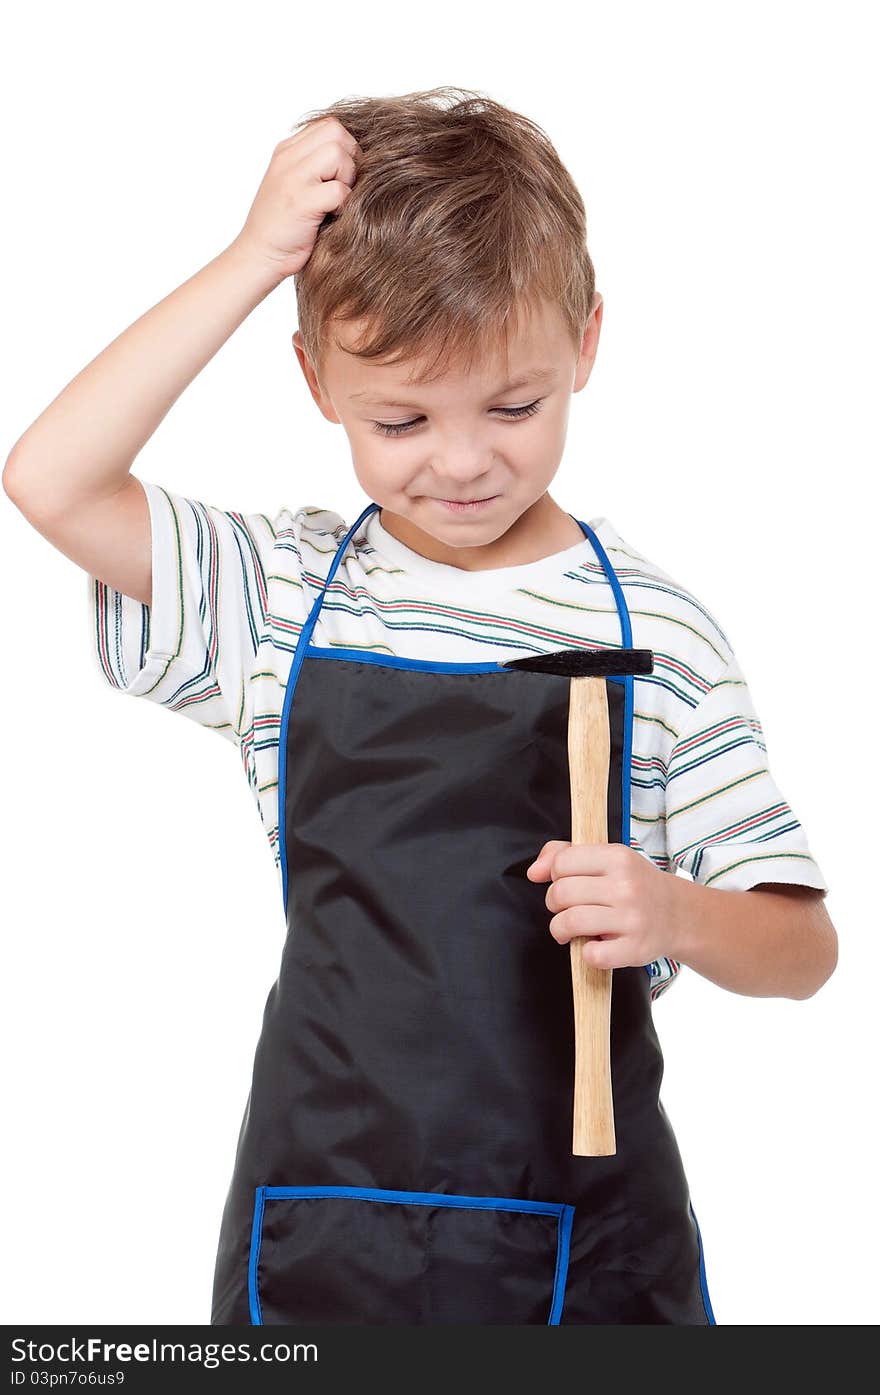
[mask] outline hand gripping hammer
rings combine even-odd
[[[599,649],[573,648],[506,661],[502,667],[569,676],[568,756],[571,794],[572,843],[607,843],[607,802],[610,755],[610,734],[606,678],[653,672],[653,651],[644,649]],[[575,1044],[575,1069],[573,1103],[573,1156],[605,1156],[616,1154],[610,1054],[610,1020],[612,971],[589,965],[582,954],[585,937],[575,937],[570,942]]]

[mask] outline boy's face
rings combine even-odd
[[[604,302],[598,294],[577,353],[557,308],[546,301],[510,335],[508,371],[503,356],[477,364],[470,373],[449,373],[422,387],[406,383],[425,367],[419,361],[391,366],[372,364],[345,350],[363,326],[345,326],[339,335],[343,348],[329,347],[320,380],[304,353],[298,330],[292,340],[310,389],[326,419],[342,424],[348,436],[356,475],[366,494],[382,507],[381,522],[396,537],[429,559],[465,568],[509,565],[570,546],[582,538],[580,527],[546,494],[563,455],[571,394],[586,385],[597,350]],[[475,506],[454,508],[445,502],[484,501]]]

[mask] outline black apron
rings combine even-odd
[[[279,745],[279,829],[287,931],[278,978],[269,993],[220,1234],[214,1281],[211,1324],[714,1324],[697,1224],[677,1143],[658,1095],[664,1063],[652,1019],[650,965],[613,971],[611,1049],[617,1152],[608,1158],[572,1156],[573,1014],[569,948],[551,937],[545,885],[529,882],[525,871],[547,839],[572,836],[567,746],[569,678],[480,663],[427,662],[310,643],[326,591],[354,534],[378,505],[371,502],[345,536],[300,635],[287,682]],[[606,679],[611,733],[608,840],[629,844],[633,678]],[[613,589],[625,648],[632,645],[629,617],[618,579],[594,531],[581,522]]]

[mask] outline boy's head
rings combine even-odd
[[[534,122],[478,94],[442,88],[398,97],[346,99],[309,115],[309,122],[333,114],[357,140],[363,153],[354,187],[338,214],[327,214],[308,262],[295,278],[300,323],[293,342],[309,386],[323,414],[347,430],[356,476],[367,494],[383,507],[383,523],[401,539],[434,560],[470,565],[526,515],[533,541],[551,523],[560,549],[576,540],[560,532],[560,520],[574,524],[546,495],[563,453],[571,394],[586,385],[596,353],[603,309],[587,247],[583,202],[551,144]],[[451,509],[441,501],[493,500],[475,509]]]

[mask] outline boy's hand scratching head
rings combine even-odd
[[[309,259],[320,227],[327,214],[338,212],[348,198],[357,177],[357,167],[364,154],[356,139],[335,117],[326,117],[280,142],[275,148],[242,230],[234,240],[237,246],[270,265],[282,280],[299,272]]]

